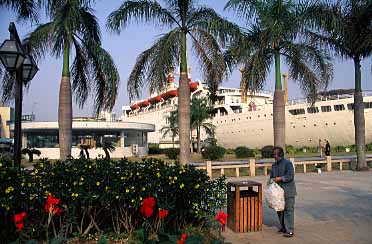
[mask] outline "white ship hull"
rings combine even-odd
[[[319,139],[325,139],[329,140],[332,146],[341,145],[351,145],[355,143],[354,130],[354,119],[353,110],[349,110],[347,104],[353,103],[353,98],[343,98],[345,99],[323,101],[317,102],[314,106],[319,108],[319,113],[308,114],[306,110],[307,106],[305,103],[286,106],[286,144],[297,147],[308,146],[317,146]],[[216,126],[216,136],[219,145],[228,148],[234,148],[238,146],[246,146],[252,148],[260,148],[266,145],[273,145],[273,127],[272,104],[268,104],[263,106],[256,111],[252,111],[238,114],[231,114],[227,116],[214,117],[213,122]],[[372,142],[372,108],[365,108],[365,114],[366,136],[366,143]],[[293,115],[289,113],[291,109],[305,108],[306,113],[299,115]],[[321,112],[321,106],[331,106],[332,112]],[[337,111],[334,110],[334,105],[339,105],[344,104],[345,110]],[[364,102],[372,102],[372,97],[368,96],[364,98]]]

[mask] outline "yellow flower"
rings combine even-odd
[[[117,194],[116,199],[119,199],[119,196]]]
[[[99,180],[98,182],[97,180],[96,185],[99,186],[100,184]]]
[[[38,173],[38,169],[35,169],[34,173],[37,174]]]
[[[78,184],[77,183],[75,180],[73,183],[74,186]]]
[[[138,176],[141,174],[138,172],[135,174]]]
[[[126,178],[122,176],[120,179],[123,180]]]
[[[2,165],[4,164],[0,163],[0,167],[4,166]]]
[[[131,202],[134,203],[135,201],[135,199],[132,199]]]
[[[14,191],[14,188],[11,186],[7,188],[5,192],[7,194],[11,193],[10,192]]]
[[[183,189],[184,188],[184,184],[183,183],[180,185],[180,189]]]
[[[93,167],[90,165],[87,167],[90,169]]]
[[[83,186],[83,182],[79,182],[80,187],[82,184]]]
[[[81,176],[80,181],[84,181],[84,178],[82,177]]]
[[[201,186],[198,184],[197,185],[196,184],[194,188],[197,189]]]
[[[22,187],[25,185],[23,181],[21,184]]]
[[[43,162],[42,164],[41,162],[39,165],[40,168],[43,168],[44,166]]]
[[[130,193],[128,192],[130,191],[127,187],[126,192],[126,193]]]
[[[160,178],[161,175],[158,171],[157,173],[157,177]]]
[[[177,178],[178,177],[174,176],[174,180],[177,180]]]
[[[139,200],[142,201],[142,197],[140,197]]]
[[[105,191],[109,191],[110,189],[110,187],[106,186],[105,189]]]
[[[144,187],[143,186],[142,191],[145,191],[147,189]]]
[[[78,197],[79,194],[77,193],[72,193],[71,196],[74,197]]]
[[[28,183],[28,187],[31,187],[31,183]]]
[[[45,191],[44,193],[47,197],[48,196],[51,194],[49,191]]]

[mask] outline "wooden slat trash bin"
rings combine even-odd
[[[227,184],[227,210],[228,214],[227,223],[228,228],[229,228],[236,232],[251,232],[258,231],[262,230],[262,184],[254,181],[241,181],[237,182],[231,182]]]

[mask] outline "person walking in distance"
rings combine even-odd
[[[284,158],[284,152],[283,148],[279,147],[273,147],[272,155],[275,161],[272,165],[272,170],[270,175],[270,179],[272,179],[282,187],[284,191],[285,201],[285,207],[284,211],[279,211],[277,213],[281,227],[278,232],[283,234],[283,236],[288,237],[292,237],[294,234],[294,213],[295,197],[297,193],[296,188],[294,177],[294,168],[292,162]]]
[[[326,141],[325,150],[325,154],[326,156],[330,156],[331,147],[329,141],[328,140],[324,140]]]

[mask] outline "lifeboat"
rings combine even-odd
[[[154,104],[162,101],[162,97],[159,95],[160,96],[153,97],[149,99],[149,102],[152,104]]]
[[[151,104],[150,103],[148,100],[145,100],[143,101],[138,104],[140,108],[141,107],[146,107]]]
[[[174,97],[178,95],[178,89],[173,89],[175,90],[171,90],[161,95],[161,97],[165,100],[169,98]]]
[[[190,91],[193,92],[197,90],[199,85],[199,82],[189,82]]]
[[[138,104],[133,104],[129,107],[133,110],[137,110],[136,109],[140,108]]]

